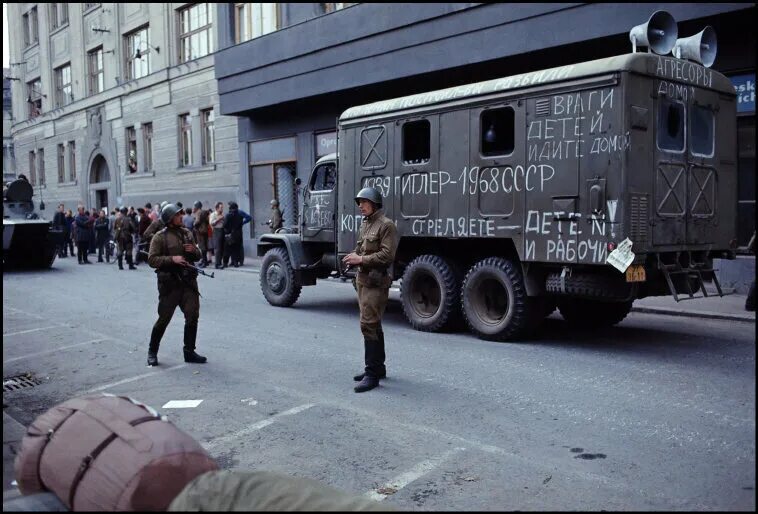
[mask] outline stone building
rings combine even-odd
[[[12,104],[11,87],[10,85],[13,79],[9,68],[3,68],[3,163],[3,181],[4,183],[14,179],[16,175],[15,164],[15,155],[11,133],[12,117]]]

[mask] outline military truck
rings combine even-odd
[[[44,220],[35,212],[32,200],[33,194],[33,188],[25,177],[11,181],[3,190],[3,267],[51,268],[57,254],[57,246],[62,240],[62,232],[54,230],[51,225],[51,221]]]
[[[712,264],[713,258],[734,258],[736,230],[736,96],[728,78],[696,62],[664,55],[633,53],[352,107],[338,118],[338,152],[318,160],[305,187],[299,234],[272,234],[261,237],[256,249],[263,258],[260,279],[263,294],[272,305],[289,306],[296,302],[302,288],[328,277],[351,278],[354,271],[342,268],[341,257],[354,250],[361,221],[353,196],[363,187],[373,186],[382,194],[385,214],[397,223],[399,240],[392,276],[401,280],[400,295],[406,319],[418,330],[438,331],[456,327],[463,319],[471,331],[483,339],[510,340],[526,334],[557,307],[568,322],[586,326],[609,326],[626,317],[635,299],[672,293],[677,300],[709,295],[704,283],[711,280],[722,295]]]

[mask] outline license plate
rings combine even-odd
[[[626,282],[642,282],[646,281],[646,274],[645,269],[643,265],[631,265],[626,271]]]

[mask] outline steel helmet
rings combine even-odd
[[[201,201],[195,201],[193,205],[195,209],[200,209],[202,208],[202,204]]]
[[[161,210],[161,219],[164,225],[168,226],[170,221],[176,214],[180,212],[180,208],[174,204],[167,203]]]
[[[270,205],[273,207],[274,206],[278,206],[279,204],[278,200],[277,199],[273,199],[270,201]]]
[[[164,201],[160,203],[160,210],[162,213],[163,208],[170,203],[168,201]]]
[[[365,187],[359,191],[355,198],[356,205],[360,201],[358,200],[363,199],[368,200],[375,204],[378,208],[382,208],[382,196],[376,188],[370,187]]]

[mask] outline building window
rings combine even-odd
[[[69,104],[73,101],[71,78],[71,69],[70,64],[67,64],[55,70],[56,98],[56,107],[62,107]]]
[[[125,49],[126,55],[125,64],[126,68],[125,73],[127,80],[137,79],[150,74],[150,57],[152,49],[149,42],[150,29],[147,25],[125,36]]]
[[[41,79],[38,79],[31,82],[27,83],[27,89],[28,93],[27,98],[28,113],[30,120],[41,115],[42,111]]]
[[[278,3],[239,3],[235,5],[235,40],[237,44],[263,35],[274,31],[279,28],[278,15]]]
[[[71,183],[72,182],[76,181],[76,150],[75,141],[68,141],[69,157],[70,179]]]
[[[38,43],[38,24],[37,7],[35,6],[23,15],[23,19],[24,41],[26,47]]]
[[[180,51],[179,62],[184,62],[199,58],[213,52],[213,38],[211,29],[212,25],[212,9],[208,3],[200,3],[191,6],[179,11],[179,28],[180,40],[179,45]]]
[[[515,145],[515,112],[510,106],[505,108],[489,109],[482,112],[480,118],[480,143],[481,155],[486,156],[507,155],[513,152]]]
[[[430,137],[431,129],[429,120],[418,120],[420,121],[409,122],[404,124],[402,130],[402,139],[403,143],[402,150],[402,159],[404,165],[421,164],[429,162],[430,158]]]
[[[184,114],[179,116],[180,134],[179,149],[180,153],[179,158],[180,166],[184,167],[192,165],[192,141],[191,118],[189,114]]]
[[[57,158],[58,180],[59,183],[65,182],[65,148],[63,144],[57,144]]]
[[[153,171],[153,128],[152,123],[144,123],[143,126],[143,132],[145,159],[145,163],[146,171]]]
[[[103,49],[100,47],[96,49],[88,52],[88,89],[90,96],[101,92],[105,89],[104,88]]]
[[[137,149],[136,132],[135,128],[132,126],[126,128],[126,132],[127,166],[129,173],[136,173],[138,168],[137,163]]]
[[[52,3],[48,5],[49,11],[49,15],[51,30],[53,30],[65,25],[68,24],[68,3]]]
[[[84,3],[84,11],[87,11],[101,5],[100,3]]]
[[[336,11],[341,9],[348,5],[353,5],[350,3],[321,3],[320,6],[324,13],[328,13]]]
[[[37,176],[36,171],[36,160],[35,151],[31,151],[29,154],[29,181],[32,186],[36,185]]]
[[[201,119],[203,139],[202,150],[202,163],[205,164],[215,162],[215,145],[214,138],[215,132],[214,123],[215,119],[214,114],[213,108],[201,111]]]
[[[39,178],[39,185],[45,185],[46,181],[45,180],[45,170],[44,153],[44,149],[37,149],[37,170]]]

